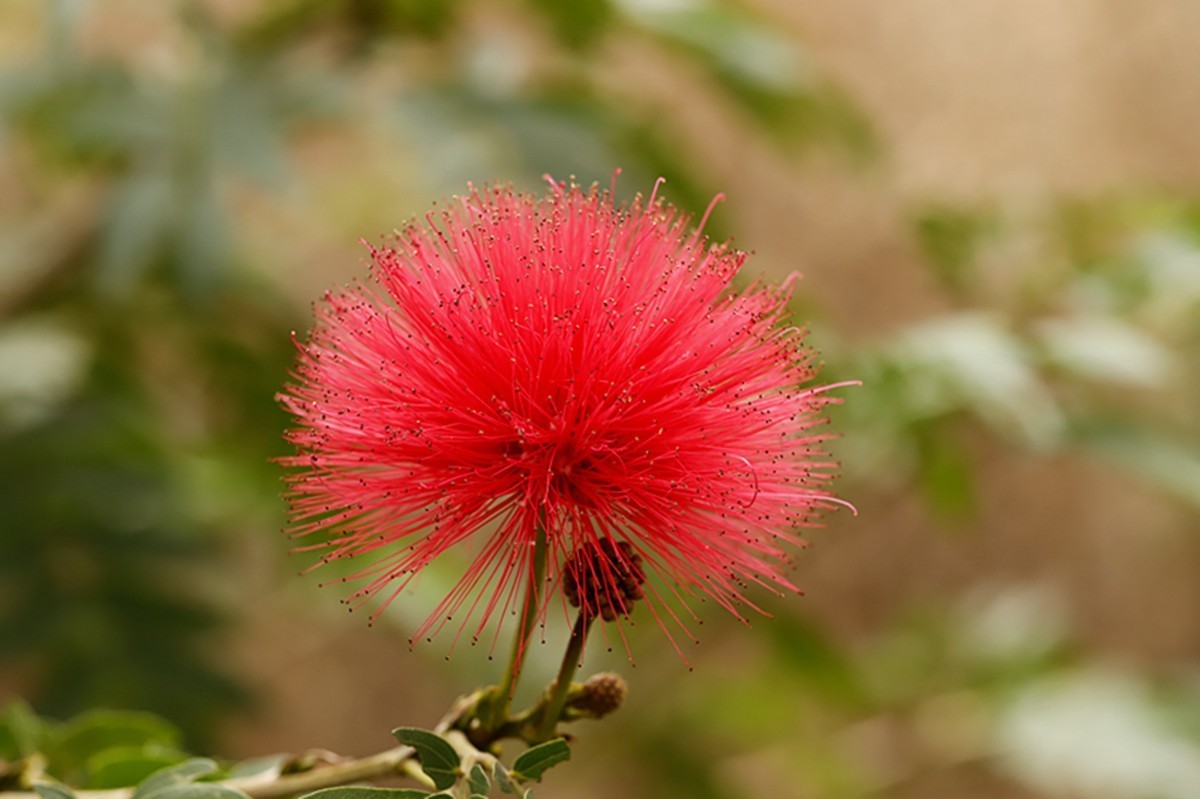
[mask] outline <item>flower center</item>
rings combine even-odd
[[[595,474],[596,461],[594,454],[581,448],[573,440],[532,443],[528,441],[513,440],[505,443],[502,448],[502,454],[508,460],[518,462],[528,475],[536,481],[539,474],[553,495],[583,506],[594,507],[595,502],[589,491],[589,478]]]

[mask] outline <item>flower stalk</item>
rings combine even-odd
[[[595,617],[582,610],[575,621],[559,671],[553,684],[548,688],[541,706],[540,714],[533,732],[533,739],[537,742],[549,740],[555,736],[557,724],[562,719],[573,677],[580,664],[585,641]]]
[[[482,698],[479,713],[484,736],[493,734],[502,727],[508,719],[512,700],[524,661],[530,638],[537,619],[542,601],[542,588],[546,580],[548,543],[544,524],[540,520],[536,532],[529,582],[526,587],[523,615],[500,683]]]

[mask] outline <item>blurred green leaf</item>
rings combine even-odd
[[[755,18],[750,12],[735,5],[699,1],[677,5],[627,4],[625,9],[630,20],[653,35],[692,54],[738,105],[784,145],[809,144],[818,141],[836,144],[857,157],[871,156],[878,147],[869,121],[843,93],[814,73],[796,39]]]
[[[973,312],[934,317],[905,331],[888,344],[893,367],[902,371],[906,405],[914,419],[928,419],[961,410],[970,411],[1003,435],[1044,448],[1057,441],[1064,421],[1060,407],[1035,368],[1028,346],[999,313]]]
[[[133,747],[115,747],[104,750],[88,758],[85,765],[87,776],[87,788],[92,789],[108,789],[137,785],[151,775],[165,768],[178,764],[188,756],[177,750],[153,746]]]
[[[155,258],[159,255],[174,223],[175,193],[170,177],[157,169],[132,174],[115,192],[108,209],[96,266],[97,279],[101,287],[111,295],[128,296],[149,270]]]
[[[950,425],[922,424],[915,435],[918,460],[918,473],[919,487],[929,507],[945,521],[961,522],[971,517],[977,508],[973,461],[956,441]]]
[[[153,794],[154,799],[246,799],[246,794],[233,788],[216,783],[182,783],[167,787]]]
[[[1194,507],[1200,508],[1200,442],[1169,431],[1154,431],[1125,421],[1098,419],[1081,421],[1073,429],[1072,438],[1088,450],[1137,475]]]
[[[596,42],[609,28],[615,16],[614,10],[609,0],[586,0],[586,2],[562,2],[558,0],[527,0],[536,10],[547,18],[561,43],[572,49],[581,49]]]
[[[27,133],[47,160],[79,167],[108,169],[125,165],[140,154],[162,144],[164,131],[162,99],[137,83],[125,69],[108,63],[93,63],[50,72],[29,71],[23,82],[10,87],[9,113]]]
[[[285,124],[289,115],[286,107],[281,105],[281,87],[271,82],[271,76],[259,74],[252,65],[234,63],[229,75],[214,88],[210,109],[206,109],[212,128],[212,140],[207,144],[222,164],[269,187],[282,187],[292,175],[285,156]]]
[[[975,264],[976,255],[987,238],[995,229],[995,222],[988,216],[952,207],[938,207],[924,210],[917,215],[915,224],[918,240],[944,287],[960,297],[976,281]]]
[[[0,573],[7,601],[0,606],[0,658],[41,669],[40,691],[32,697],[45,711],[67,716],[105,697],[108,702],[156,708],[198,732],[203,720],[239,701],[240,693],[227,679],[214,674],[196,650],[195,635],[209,632],[220,617],[160,580],[164,570],[195,569],[211,557],[211,545],[193,536],[173,514],[167,470],[158,452],[142,450],[145,417],[128,416],[120,404],[84,406],[75,402],[44,422],[3,439],[8,458],[0,459],[0,503],[6,508],[6,535],[0,538]],[[135,736],[110,743],[142,744],[144,740]]]
[[[853,708],[864,702],[863,689],[855,676],[853,660],[813,623],[807,619],[794,614],[779,615],[763,628],[772,643],[772,661],[787,669],[788,674],[811,684],[812,690],[829,699]]]
[[[1051,362],[1082,377],[1150,389],[1163,387],[1174,368],[1172,353],[1144,331],[1134,325],[1112,317],[1092,314],[1049,319],[1039,325],[1036,333]]]
[[[200,300],[216,296],[216,290],[231,272],[232,250],[229,240],[229,232],[221,206],[210,190],[191,197],[181,218],[185,221],[178,230],[175,245],[175,255],[180,281],[186,296]]]
[[[178,786],[188,784],[198,778],[215,773],[218,768],[216,762],[208,758],[193,758],[183,762],[161,769],[144,779],[137,787],[133,794],[133,799],[150,799]]]
[[[302,795],[301,799],[425,799],[430,796],[429,792],[421,790],[405,788],[401,789],[365,786],[341,786],[322,789]]]
[[[41,781],[33,783],[33,788],[40,799],[75,799],[76,795],[69,789],[62,785]]]
[[[51,730],[50,725],[36,715],[26,702],[20,699],[15,699],[8,702],[0,716],[0,760],[8,759],[13,760],[28,757],[42,750]]]
[[[143,749],[149,745],[156,745],[168,749],[177,749],[182,737],[179,729],[161,717],[146,712],[106,710],[97,709],[81,714],[59,726],[45,749],[51,772],[65,777],[77,773],[86,773],[86,765],[92,757],[107,750]]]

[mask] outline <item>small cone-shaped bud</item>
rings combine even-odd
[[[599,719],[610,714],[619,708],[623,703],[628,691],[627,684],[621,676],[611,672],[604,672],[593,675],[582,684],[573,684],[564,716],[566,720],[581,718]]]
[[[576,552],[566,564],[563,587],[565,595],[572,606],[577,607],[589,618],[601,617],[606,621],[614,621],[618,615],[628,616],[636,600],[643,598],[642,586],[646,578],[641,558],[627,541],[617,542],[605,538],[592,545],[586,545]]]

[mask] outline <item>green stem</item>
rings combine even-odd
[[[579,666],[584,645],[594,617],[581,609],[572,630],[556,680],[549,689],[541,705],[541,711],[534,737],[539,741],[549,740],[555,736],[556,728],[565,706],[572,678]]]
[[[526,590],[524,610],[520,626],[514,639],[514,644],[500,684],[494,689],[489,717],[485,721],[487,727],[495,731],[507,721],[512,697],[524,660],[529,639],[536,622],[541,603],[541,595],[546,573],[548,544],[544,523],[539,521],[536,531],[531,577]]]

